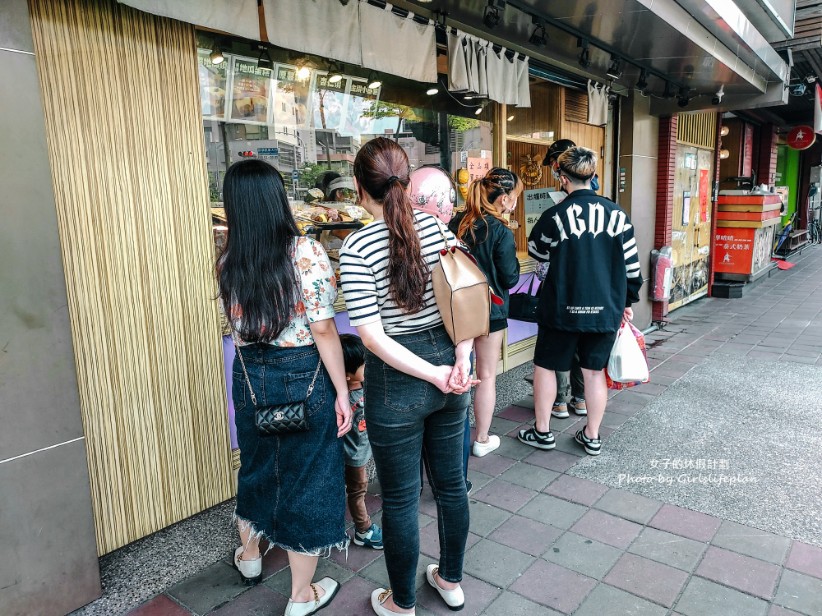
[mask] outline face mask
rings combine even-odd
[[[555,181],[559,182],[560,178],[560,175],[557,169],[552,168],[552,174]]]

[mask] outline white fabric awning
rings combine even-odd
[[[344,5],[337,0],[262,0],[268,41],[276,46],[432,84],[437,81],[435,25],[431,22],[421,24],[414,20],[412,12],[406,18],[394,14],[390,3],[384,9],[368,4],[365,0],[351,1]],[[136,9],[253,40],[261,40],[259,13],[256,0],[117,0]]]

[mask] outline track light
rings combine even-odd
[[[381,79],[377,75],[373,70],[369,75],[367,85],[368,89],[377,89],[381,87],[382,83]]]
[[[581,47],[581,51],[579,55],[579,64],[584,68],[588,68],[591,64],[589,46],[589,42],[585,39],[579,38],[577,42],[577,47]]]
[[[541,18],[535,16],[532,18],[535,28],[529,39],[530,43],[538,47],[545,47],[547,44],[548,38],[544,24]]]
[[[687,107],[690,102],[689,89],[682,85],[679,90],[677,101],[679,107],[683,108]]]
[[[491,29],[495,28],[502,21],[502,15],[505,10],[506,4],[505,0],[488,0],[488,4],[484,10],[483,21],[486,26]]]
[[[666,81],[665,83],[665,87],[663,95],[663,98],[670,99],[674,97],[675,95],[672,82]]]
[[[343,76],[338,65],[333,65],[333,68],[330,69],[327,79],[328,83],[335,84],[342,82]]]
[[[273,61],[270,55],[268,48],[264,45],[259,46],[260,53],[257,62],[258,68],[261,68],[271,70],[273,67]]]
[[[635,86],[640,92],[644,94],[648,86],[647,77],[647,69],[641,69],[640,76]]]
[[[218,65],[224,62],[225,58],[219,44],[215,41],[212,47],[210,55],[210,60],[213,65]]]
[[[484,110],[486,106],[486,103],[482,103],[475,111],[474,113],[478,116],[481,115]]]
[[[430,87],[426,92],[427,95],[432,96],[436,95],[438,92],[438,88],[434,87]]]
[[[612,55],[610,64],[608,69],[606,73],[606,76],[614,80],[617,80],[621,78],[623,73],[622,65],[622,61],[618,56]]]

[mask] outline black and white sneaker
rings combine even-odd
[[[596,456],[600,454],[601,446],[601,438],[589,438],[585,433],[585,427],[576,433],[575,437],[575,441],[581,445],[582,445],[588,455]]]
[[[552,432],[543,433],[537,431],[533,427],[526,430],[520,430],[518,436],[518,440],[523,443],[539,449],[548,450],[555,448],[556,445],[555,438]]]

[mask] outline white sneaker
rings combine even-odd
[[[472,452],[475,457],[482,457],[495,450],[500,447],[500,438],[496,435],[489,435],[488,440],[484,443],[477,441],[473,442]]]
[[[236,569],[240,572],[242,581],[247,585],[253,585],[259,583],[262,578],[261,570],[262,556],[252,560],[243,560],[241,557],[244,550],[242,545],[235,550],[234,557],[234,564]]]

